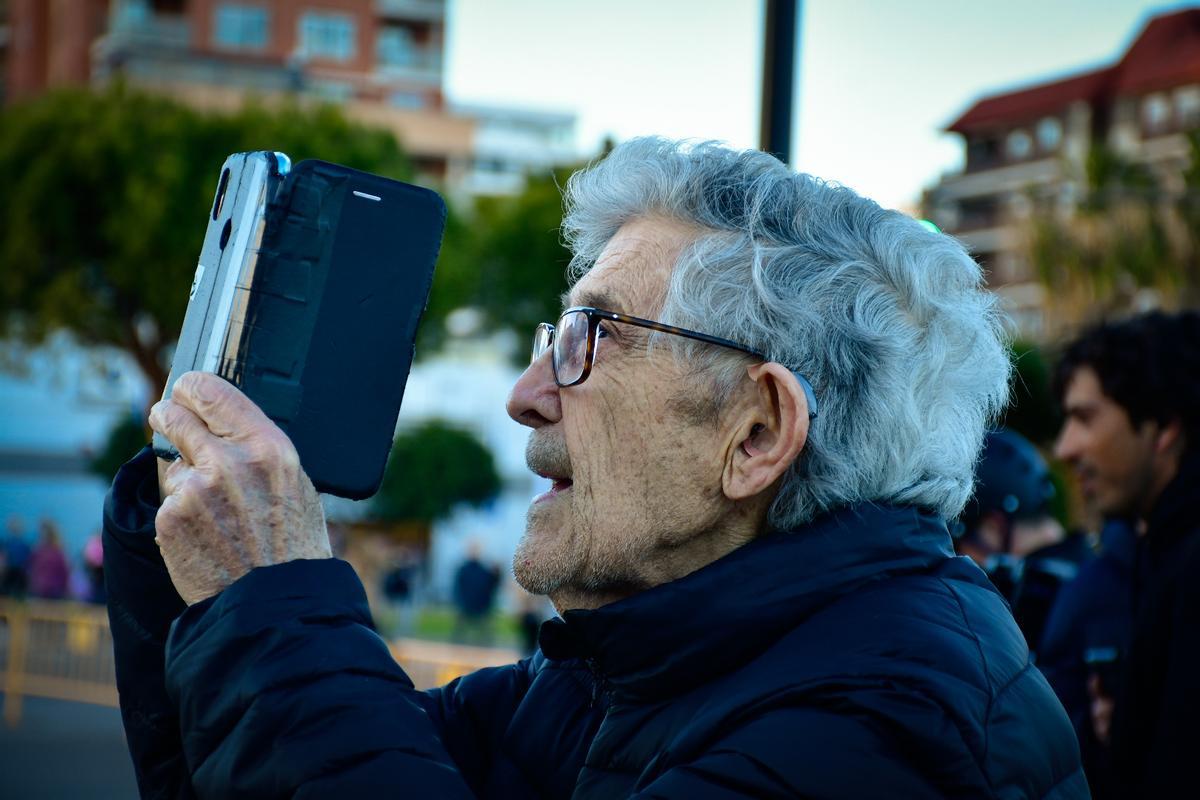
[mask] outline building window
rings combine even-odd
[[[307,12],[301,16],[299,24],[299,49],[301,54],[307,58],[347,61],[355,58],[356,48],[355,34],[356,30],[355,20],[348,14],[320,12]]]
[[[1150,132],[1157,132],[1166,127],[1170,119],[1171,113],[1171,108],[1166,96],[1160,92],[1145,97],[1142,104],[1142,116],[1145,129]]]
[[[1007,156],[1012,159],[1023,159],[1028,157],[1032,151],[1032,140],[1028,132],[1022,129],[1013,131],[1007,136],[1005,144]]]
[[[1038,144],[1042,151],[1049,152],[1056,151],[1061,143],[1063,130],[1060,120],[1054,117],[1042,118],[1037,125],[1036,133]]]
[[[414,37],[412,31],[405,27],[395,26],[381,29],[378,35],[377,44],[377,56],[380,66],[405,67],[414,65],[417,59],[417,52]]]
[[[223,4],[216,7],[214,25],[214,41],[217,46],[228,49],[261,50],[267,47],[269,40],[269,15],[266,8],[255,6],[235,4]]]
[[[1177,89],[1175,93],[1175,104],[1177,116],[1182,126],[1192,128],[1200,126],[1200,86],[1192,85]]]
[[[388,100],[390,105],[397,108],[410,109],[419,109],[425,107],[427,103],[425,98],[421,93],[413,92],[398,91],[390,94]]]

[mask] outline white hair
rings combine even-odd
[[[624,142],[599,163],[572,176],[565,189],[564,236],[573,253],[571,275],[575,281],[591,267],[610,238],[628,221],[657,214],[696,226],[701,233],[675,264],[661,315],[663,322],[735,340],[808,377],[820,407],[800,458],[788,469],[767,521],[774,529],[789,530],[832,508],[863,501],[917,505],[954,518],[972,494],[974,469],[985,431],[1007,402],[1011,366],[1006,351],[1004,320],[994,296],[984,289],[981,271],[958,242],[840,186],[792,171],[771,156],[757,151],[735,151],[711,142],[693,144],[648,137]],[[719,407],[745,376],[746,359],[729,350],[678,337],[660,337],[707,375]]]

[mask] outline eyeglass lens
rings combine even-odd
[[[549,347],[554,330],[553,327],[545,323],[541,323],[535,329],[530,364],[536,362],[546,350]]]
[[[587,313],[577,311],[565,314],[561,317],[555,333],[553,357],[557,380],[561,385],[568,385],[578,380],[583,373],[586,354],[589,323]]]

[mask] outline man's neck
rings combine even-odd
[[[684,577],[722,558],[761,535],[766,523],[765,510],[760,513],[752,513],[740,510],[723,518],[719,523],[677,546],[656,551],[646,557],[640,574],[625,582],[597,587],[562,586],[548,596],[560,615],[567,610],[598,608]]]

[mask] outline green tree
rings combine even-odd
[[[137,416],[129,415],[119,420],[110,431],[102,450],[92,459],[89,465],[90,471],[108,482],[112,481],[120,467],[150,441],[150,434],[141,418]]]
[[[491,451],[472,434],[444,421],[430,420],[402,433],[395,439],[380,490],[371,502],[372,513],[377,519],[395,522],[431,522],[447,515],[457,505],[481,506],[494,498],[502,487]]]
[[[533,177],[517,197],[481,198],[468,213],[451,213],[423,330],[422,349],[436,347],[442,335],[442,321],[455,308],[470,306],[479,309],[489,330],[511,329],[521,342],[530,338],[536,323],[557,319],[562,293],[567,289],[566,270],[571,255],[561,242],[562,201],[559,187],[572,170],[564,170],[552,175]],[[527,358],[527,352],[519,347],[515,355],[518,361]]]
[[[1026,236],[1027,254],[1042,282],[1056,296],[1078,294],[1104,312],[1127,308],[1135,290],[1152,287],[1167,290],[1189,304],[1200,300],[1200,131],[1190,134],[1191,164],[1184,172],[1183,189],[1167,189],[1147,166],[1126,159],[1100,144],[1090,151],[1085,164],[1087,187],[1074,213],[1066,219],[1046,208],[1035,214]]]
[[[1059,419],[1057,404],[1052,394],[1050,368],[1041,349],[1031,342],[1017,341],[1011,345],[1010,354],[1015,370],[1011,399],[1003,420],[1003,425],[1016,431],[1032,441],[1043,446],[1049,444],[1057,434]]]
[[[75,89],[53,91],[33,101],[0,109],[0,173],[9,177],[0,198],[0,333],[36,342],[54,329],[70,329],[85,344],[112,344],[131,352],[153,387],[161,386],[167,376],[163,353],[179,332],[221,162],[232,152],[260,149],[281,150],[296,160],[314,157],[401,179],[410,176],[409,164],[392,134],[352,125],[333,107],[307,109],[292,105],[270,110],[253,106],[232,114],[201,113],[166,98],[115,85],[100,93]]]

